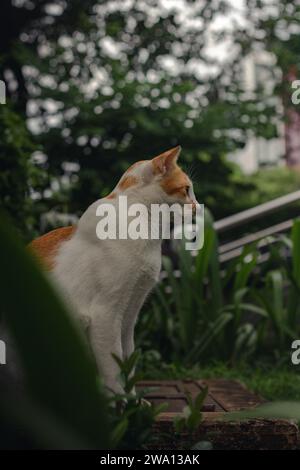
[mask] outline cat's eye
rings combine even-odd
[[[186,186],[185,189],[187,196],[189,194],[190,186]]]

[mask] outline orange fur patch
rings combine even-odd
[[[113,192],[111,193],[107,196],[106,195],[106,199],[112,199],[116,198],[116,194]]]
[[[189,180],[187,176],[180,167],[176,165],[173,170],[170,174],[163,178],[160,184],[163,189],[167,194],[171,195],[178,194],[184,197],[186,195],[185,194],[183,190],[184,187],[189,185],[190,184]]]
[[[38,260],[42,262],[42,266],[48,270],[53,269],[54,265],[54,258],[61,243],[71,238],[76,229],[75,225],[56,229],[32,241],[28,246],[30,250]]]
[[[124,177],[120,182],[118,186],[123,191],[131,187],[136,185],[138,182],[137,178],[129,175],[129,176]]]

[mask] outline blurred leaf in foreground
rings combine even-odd
[[[68,312],[43,275],[10,226],[3,214],[1,214],[0,233],[0,287],[0,308],[17,348],[24,370],[25,377],[32,399],[49,413],[92,447],[105,449],[109,447],[109,434],[106,401],[99,385],[96,368],[83,337]]]
[[[238,412],[227,413],[224,419],[227,421],[230,420],[240,420],[258,418],[274,418],[291,419],[300,422],[300,402],[286,401],[279,401],[265,404],[251,410],[240,411]]]

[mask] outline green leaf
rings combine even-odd
[[[0,252],[1,262],[0,267],[1,303],[6,322],[14,338],[24,369],[25,375],[31,394],[37,402],[64,423],[68,427],[96,447],[106,449],[109,445],[109,438],[106,402],[99,387],[96,368],[82,334],[64,305],[30,255],[25,249],[3,215],[1,213],[0,236]]]
[[[126,417],[122,417],[121,416],[120,421],[112,431],[111,436],[112,448],[117,448],[119,444],[122,440],[128,428],[129,423],[127,418]]]
[[[202,391],[198,394],[195,400],[195,407],[199,410],[201,410],[202,407],[206,397],[207,397],[208,391],[208,386],[204,387]]]
[[[300,402],[278,401],[280,402],[274,402],[262,405],[254,409],[237,412],[227,413],[224,418],[226,421],[230,420],[240,420],[256,418],[274,418],[291,419],[300,422]]]

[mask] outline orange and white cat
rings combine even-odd
[[[109,202],[116,205],[120,195],[126,195],[129,203],[142,203],[150,208],[151,204],[197,204],[190,178],[177,166],[177,160],[182,148],[176,147],[150,160],[140,161],[131,166],[124,174],[116,187],[110,195],[93,203],[82,216],[77,227],[68,227],[55,230],[33,241],[30,246],[33,251],[44,260],[51,271],[51,275],[73,310],[86,327],[89,340],[98,366],[107,388],[116,393],[122,393],[122,387],[118,380],[119,368],[111,354],[113,353],[123,359],[131,355],[134,349],[134,328],[138,314],[147,296],[158,280],[161,267],[161,240],[143,239],[109,240],[99,240],[96,235],[96,227],[98,220],[96,213],[97,207],[101,204]]]

